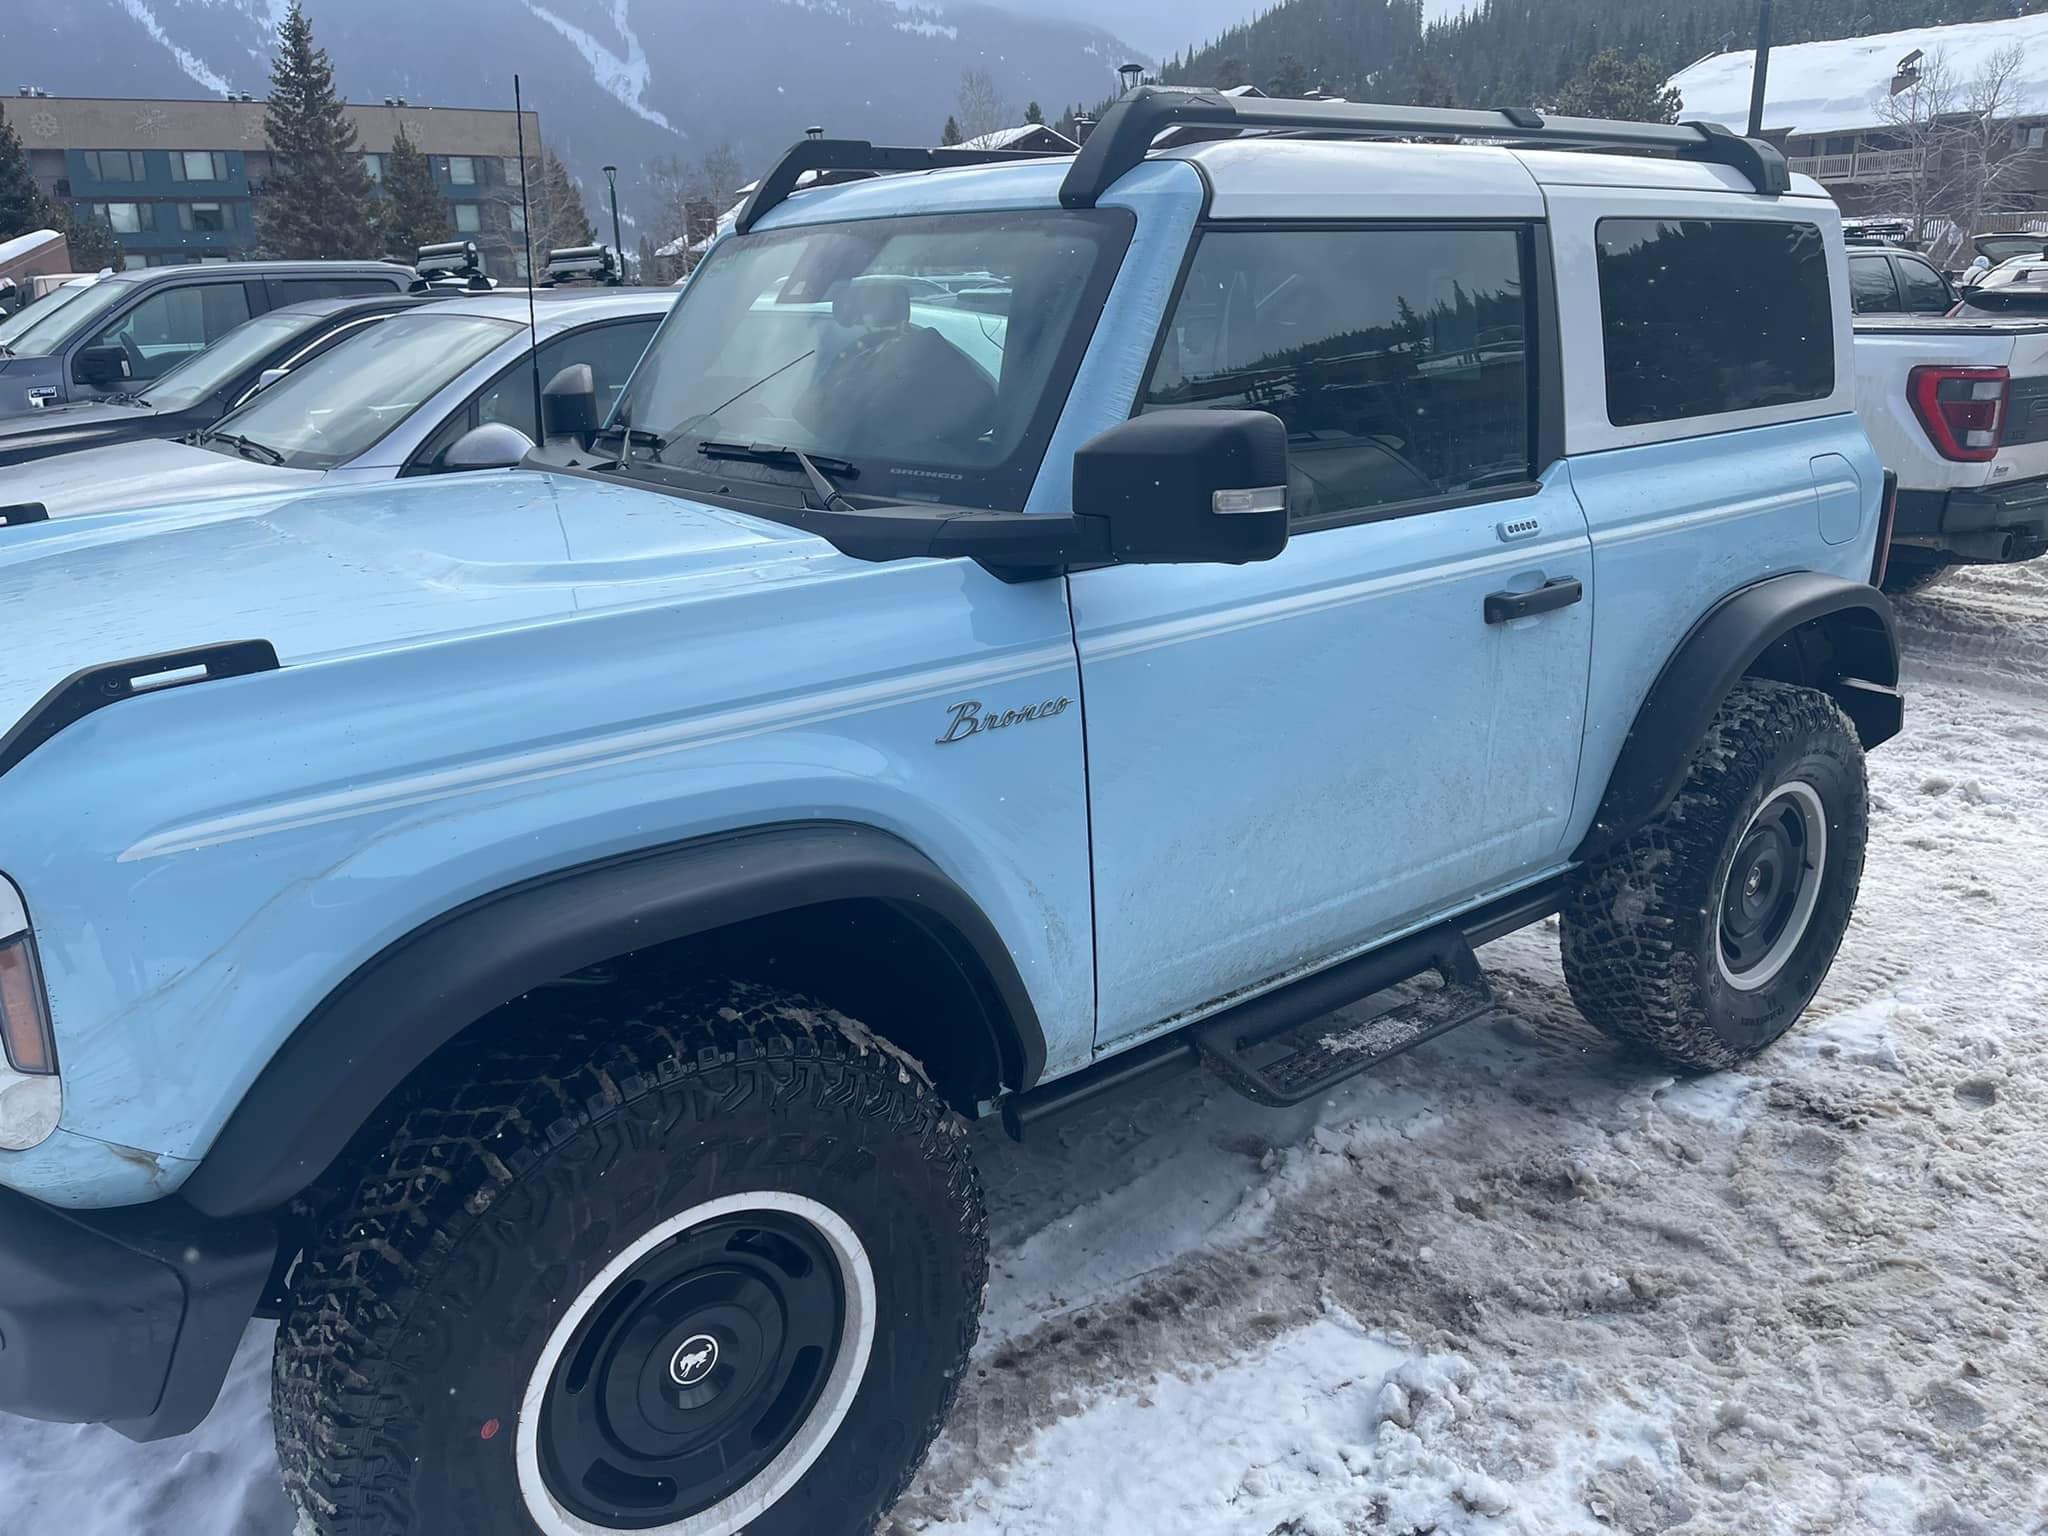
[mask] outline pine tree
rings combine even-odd
[[[1559,115],[1665,123],[1677,122],[1682,103],[1678,91],[1666,88],[1664,72],[1646,58],[1625,59],[1618,50],[1608,49],[1594,55],[1579,74],[1556,94],[1550,109]]]
[[[958,146],[962,141],[962,134],[957,119],[953,116],[949,115],[945,122],[942,132],[941,145],[946,146]]]
[[[410,264],[421,246],[454,238],[448,204],[435,184],[429,160],[401,125],[384,162],[382,224],[385,252],[396,259]]]
[[[107,220],[91,215],[83,205],[73,204],[69,208],[57,207],[60,221],[54,226],[62,229],[65,235],[72,268],[77,271],[96,272],[106,268],[121,269],[125,259],[118,237]]]
[[[265,115],[266,140],[272,159],[271,175],[256,206],[258,241],[265,255],[280,258],[338,258],[371,256],[379,249],[377,211],[355,131],[335,90],[332,65],[327,52],[314,46],[311,25],[296,0],[278,29],[278,52],[273,62],[272,87]]]
[[[1044,118],[1042,109],[1039,103],[1034,99],[1027,104],[1024,121],[1029,124],[1044,125]]]

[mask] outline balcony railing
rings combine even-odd
[[[1793,172],[1810,176],[1822,182],[1869,181],[1907,174],[1913,169],[1917,156],[1914,150],[1891,150],[1868,149],[1850,153],[1790,158],[1789,165]]]

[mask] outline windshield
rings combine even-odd
[[[165,373],[145,394],[149,404],[167,411],[185,410],[230,383],[243,372],[318,323],[316,317],[275,313],[245,322],[224,334],[210,347]]]
[[[508,319],[418,311],[384,321],[351,338],[286,377],[219,421],[212,434],[243,438],[278,455],[289,467],[324,470],[353,459],[373,446],[458,375],[523,328]],[[221,452],[237,451],[231,443],[209,442]]]
[[[2048,234],[2017,234],[1997,236],[1978,236],[1973,243],[1977,251],[1995,263],[2028,256],[2039,256],[2048,245]]]
[[[88,285],[82,283],[75,286],[68,284],[52,290],[0,322],[0,347],[10,347],[21,334],[85,292]]]
[[[621,398],[612,423],[650,434],[661,463],[731,478],[775,478],[776,470],[744,471],[722,460],[714,470],[699,450],[705,443],[771,444],[850,463],[847,494],[1020,511],[1133,226],[1122,210],[1048,210],[856,221],[731,237],[721,241],[694,276]]]
[[[27,356],[47,355],[97,318],[111,310],[134,292],[134,283],[106,279],[77,290],[58,290],[73,292],[74,298],[61,304],[49,304],[58,294],[46,295],[44,300],[23,310],[19,319],[35,314],[35,318],[15,336],[0,338],[16,355]]]

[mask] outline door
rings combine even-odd
[[[250,294],[244,282],[237,279],[214,282],[189,282],[156,289],[94,335],[84,347],[119,346],[127,356],[129,373],[124,387],[142,387],[208,347],[223,334],[251,317]]]
[[[1214,228],[1203,234],[1141,394],[1140,408],[1255,408],[1277,413],[1290,428],[1292,541],[1280,559],[1252,566],[1110,567],[1070,577],[1084,692],[1098,923],[1099,1045],[1197,1016],[1249,990],[1305,972],[1558,864],[1576,782],[1591,641],[1591,571],[1586,530],[1562,463],[1540,476],[1535,386],[1551,328],[1529,227]]]

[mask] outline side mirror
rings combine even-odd
[[[571,364],[561,369],[544,387],[541,401],[543,437],[549,440],[572,438],[581,444],[587,444],[599,427],[594,374],[590,364]]]
[[[437,468],[450,472],[509,468],[517,466],[535,446],[525,433],[507,423],[491,422],[470,429],[455,440],[443,454]]]
[[[1275,558],[1288,541],[1288,445],[1285,425],[1269,412],[1186,409],[1150,413],[1119,424],[1085,443],[1074,456],[1073,503],[1076,517],[1101,519],[1107,526],[1110,557],[1118,563],[1245,563]]]
[[[77,381],[95,388],[107,388],[126,380],[131,376],[128,354],[122,346],[110,344],[86,347],[77,354],[74,366],[74,374]]]

